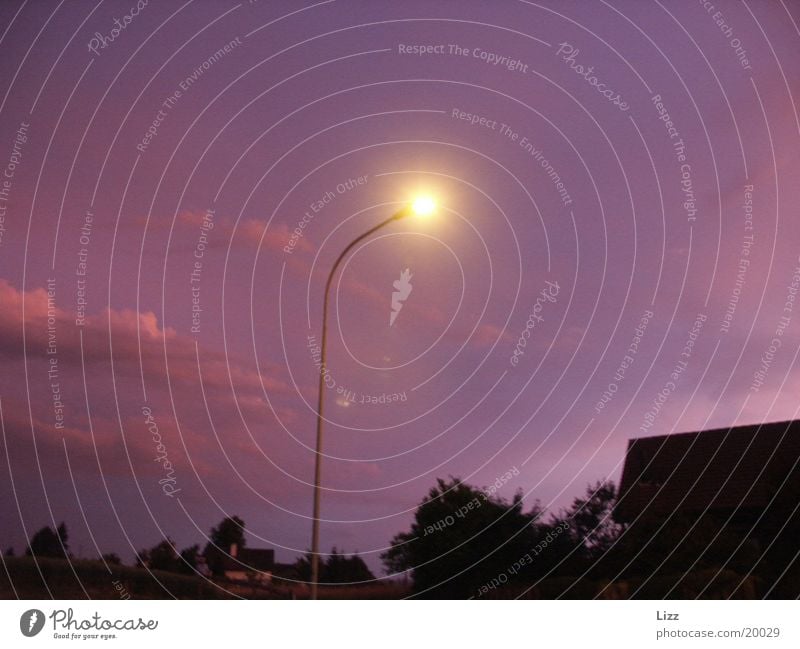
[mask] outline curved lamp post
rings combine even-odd
[[[332,266],[327,279],[324,292],[320,360],[320,373],[318,385],[318,397],[316,427],[316,442],[313,505],[312,543],[311,554],[311,599],[317,599],[319,578],[319,535],[320,513],[322,442],[323,408],[324,400],[324,371],[326,367],[327,329],[328,297],[333,278],[340,263],[351,249],[360,242],[392,222],[399,220],[411,215],[426,217],[432,215],[436,207],[434,200],[426,196],[421,196],[395,213],[389,218],[368,230],[349,243],[340,254]]]

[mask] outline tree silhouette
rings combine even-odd
[[[152,570],[160,570],[174,572],[180,571],[180,560],[176,551],[174,541],[167,536],[161,542],[149,549],[140,551],[137,558],[137,565],[150,568]]]
[[[231,516],[222,520],[218,526],[212,528],[209,535],[212,543],[227,551],[233,543],[237,544],[240,549],[245,546],[245,538],[244,534],[245,526],[245,522],[237,516]]]
[[[618,538],[623,528],[613,518],[613,510],[616,499],[616,487],[612,481],[599,481],[592,485],[587,486],[584,498],[575,498],[571,507],[554,517],[553,524],[557,525],[563,522],[567,525],[571,539],[580,546],[581,555],[589,559],[596,559],[607,551]]]
[[[51,527],[45,526],[33,535],[26,551],[26,555],[40,557],[66,558],[69,556],[68,551],[68,533],[65,523],[62,523],[58,526],[57,531],[53,531]]]
[[[414,591],[428,597],[467,597],[476,595],[481,586],[503,574],[508,581],[508,571],[535,546],[540,530],[536,522],[542,513],[537,504],[530,513],[524,513],[521,494],[517,493],[510,502],[451,477],[450,481],[439,480],[418,507],[409,532],[399,534],[393,538],[391,548],[381,556],[388,573],[411,572]]]
[[[327,558],[320,557],[320,584],[350,584],[375,580],[375,576],[357,553],[349,556],[341,552],[334,546]],[[310,553],[306,553],[306,555],[298,559],[295,566],[299,580],[310,581],[311,577],[310,561],[311,557]]]
[[[223,519],[218,525],[212,528],[209,535],[210,541],[206,545],[203,552],[209,568],[215,575],[219,576],[224,574],[225,557],[229,554],[231,546],[235,543],[241,550],[245,545],[245,524],[244,520],[235,515]]]
[[[338,552],[334,546],[330,555],[323,565],[321,576],[321,581],[327,583],[336,584],[349,583],[374,580],[375,578],[362,559],[356,554],[349,557]]]
[[[199,544],[195,544],[180,551],[181,560],[179,563],[179,571],[188,574],[194,574],[197,567],[197,555],[199,552]]]
[[[569,508],[552,517],[548,525],[548,531],[561,532],[542,563],[542,567],[553,574],[564,576],[568,575],[575,576],[588,572],[591,577],[601,577],[613,574],[612,557],[609,552],[623,531],[623,527],[614,520],[613,511],[617,496],[615,484],[611,481],[601,480],[592,485],[588,485],[584,496],[575,498]]]

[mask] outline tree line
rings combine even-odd
[[[204,562],[212,575],[219,578],[225,575],[226,559],[230,557],[230,550],[234,544],[239,550],[246,547],[245,520],[235,515],[225,518],[210,530],[207,542],[202,551],[199,543],[179,550],[174,540],[167,536],[152,547],[140,550],[136,553],[134,566],[188,575],[202,574],[199,563]],[[329,554],[320,560],[320,582],[328,584],[362,583],[372,581],[375,577],[358,554],[348,556],[334,546]],[[26,556],[44,557],[60,559],[74,559],[69,547],[69,534],[65,523],[61,522],[55,530],[47,525],[32,535],[25,552]],[[281,566],[281,571],[289,581],[309,582],[310,578],[310,555],[306,554],[292,564]],[[115,552],[101,555],[101,560],[110,565],[122,565],[122,560]],[[5,556],[14,556],[13,548],[7,548]]]
[[[391,540],[391,548],[381,556],[388,574],[405,574],[411,577],[414,593],[428,597],[459,598],[483,596],[491,590],[517,583],[528,583],[537,578],[549,574],[575,573],[593,566],[614,543],[622,528],[611,517],[616,494],[613,482],[601,481],[587,488],[585,496],[575,499],[570,507],[547,518],[538,501],[526,512],[519,490],[510,501],[452,477],[448,480],[439,479],[417,508],[409,531],[398,534]]]
[[[720,598],[735,594],[750,597],[761,591],[775,596],[798,591],[792,584],[773,590],[770,584],[796,582],[800,574],[795,548],[800,526],[797,513],[773,516],[775,525],[755,535],[751,519],[733,526],[723,513],[709,512],[697,517],[676,510],[667,521],[648,515],[626,526],[613,519],[618,496],[614,482],[604,479],[591,485],[567,507],[549,515],[537,501],[526,509],[519,490],[510,500],[452,477],[438,480],[417,506],[409,529],[394,536],[387,551],[381,557],[387,575],[408,578],[414,596],[436,598],[471,598],[516,596],[539,584],[550,583],[555,596],[595,597],[591,588],[622,584],[622,588],[638,588],[637,584],[658,584],[658,588],[645,591],[653,599],[682,593],[686,597],[715,592]],[[245,548],[245,522],[233,515],[211,528],[203,551],[198,543],[179,551],[170,537],[136,554],[136,566],[196,575],[200,556],[214,576],[223,577],[232,544]],[[330,584],[363,583],[376,579],[359,555],[345,555],[335,548],[321,562],[321,582]],[[63,522],[54,530],[46,526],[32,536],[26,554],[70,558],[67,527]],[[291,564],[280,564],[280,577],[293,582],[310,582],[310,554],[304,555]],[[118,555],[103,555],[106,562],[120,563]]]

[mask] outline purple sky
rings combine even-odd
[[[800,264],[800,72],[800,12],[792,3],[684,2],[264,2],[151,2],[136,13],[135,0],[102,3],[3,2],[0,9],[0,339],[3,434],[0,469],[0,543],[21,549],[31,531],[66,519],[73,549],[86,557],[115,550],[126,560],[167,533],[182,547],[197,541],[226,514],[244,517],[253,547],[274,547],[279,560],[290,561],[309,546],[317,370],[312,346],[320,337],[323,286],[333,261],[347,244],[423,190],[436,196],[440,210],[428,221],[404,219],[381,230],[349,256],[332,289],[326,408],[322,546],[360,552],[375,571],[392,534],[407,529],[415,506],[437,478],[452,475],[486,486],[515,466],[520,473],[499,491],[557,510],[599,478],[619,479],[627,438],[794,417],[797,410]],[[412,288],[391,327],[393,284],[407,268]],[[307,213],[301,237],[290,238]]]

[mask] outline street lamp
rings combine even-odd
[[[417,197],[390,217],[363,233],[348,244],[340,254],[332,266],[327,279],[324,292],[320,360],[320,373],[318,385],[318,397],[316,427],[316,446],[314,482],[311,562],[311,599],[317,599],[319,578],[319,535],[321,482],[322,438],[324,391],[324,372],[326,366],[328,297],[333,278],[340,263],[351,249],[360,242],[392,222],[411,216],[423,218],[429,217],[435,212],[436,204],[432,197],[424,195]]]

